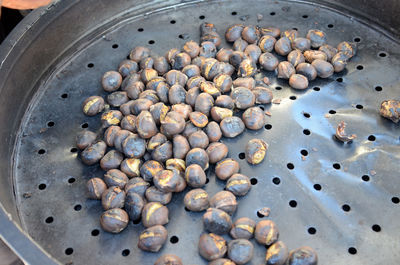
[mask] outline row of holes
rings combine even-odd
[[[384,89],[380,86],[376,86],[374,89],[376,90],[374,91],[380,92]],[[321,90],[320,87],[313,87],[312,89],[315,91],[319,91]],[[340,77],[335,80],[338,82],[343,82],[343,78]],[[282,90],[282,87],[280,86],[276,86],[275,89],[278,90]],[[297,98],[296,97],[292,98],[292,97],[289,98],[293,100]]]

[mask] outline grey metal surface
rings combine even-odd
[[[86,167],[77,158],[77,152],[70,152],[74,146],[74,137],[85,123],[92,130],[99,130],[99,117],[87,118],[81,112],[81,104],[84,98],[93,94],[104,95],[99,80],[103,72],[115,68],[134,46],[147,45],[160,54],[173,47],[181,47],[185,41],[178,36],[188,34],[189,39],[199,40],[198,26],[204,21],[214,22],[222,35],[227,24],[237,23],[256,24],[256,13],[262,13],[264,19],[257,24],[278,26],[282,29],[297,27],[303,36],[308,28],[319,28],[328,33],[328,42],[335,45],[343,40],[360,39],[358,55],[348,64],[347,70],[328,79],[312,82],[309,89],[303,92],[294,91],[284,82],[267,73],[273,82],[274,96],[282,100],[281,104],[264,106],[273,114],[267,121],[273,128],[257,131],[247,131],[238,138],[222,140],[230,146],[229,155],[240,160],[241,172],[257,180],[249,194],[239,200],[239,208],[234,217],[248,216],[257,220],[257,209],[266,206],[271,208],[270,219],[276,221],[280,230],[280,237],[291,249],[308,244],[317,250],[321,264],[395,264],[399,258],[400,225],[396,220],[400,218],[399,204],[394,203],[400,195],[399,163],[400,155],[400,127],[380,117],[377,110],[382,99],[399,97],[398,73],[400,68],[399,44],[353,19],[323,8],[309,4],[252,0],[212,2],[194,4],[186,3],[160,11],[155,10],[144,16],[134,17],[134,12],[118,15],[118,9],[114,6],[114,17],[71,46],[57,57],[48,58],[55,63],[42,77],[38,92],[25,95],[27,102],[34,95],[23,121],[15,152],[15,183],[17,204],[23,227],[37,243],[62,263],[87,264],[152,264],[161,253],[173,253],[181,256],[185,264],[206,264],[197,253],[197,240],[202,231],[201,213],[187,213],[181,204],[184,193],[175,195],[168,207],[170,211],[170,222],[167,226],[169,237],[176,236],[180,239],[176,244],[168,242],[159,254],[144,253],[136,248],[137,238],[143,227],[131,223],[123,233],[116,235],[106,234],[99,228],[100,202],[85,199],[84,184],[91,176],[101,176],[102,172],[97,166]],[[253,137],[263,138],[269,143],[270,149],[264,162],[255,167],[238,158],[246,142]],[[342,145],[331,139],[337,124],[344,119],[348,124],[348,131],[359,137],[350,145]],[[223,188],[223,184],[210,173],[206,190],[212,195]],[[257,246],[252,264],[262,263],[266,248]],[[303,148],[309,153],[303,161],[300,152]],[[352,208],[347,213],[341,209],[344,203]],[[381,232],[372,231],[373,224],[380,225]],[[355,248],[358,253],[353,255],[348,252],[349,248]],[[317,229],[315,234],[308,234],[309,227]],[[291,207],[288,201],[297,201],[297,207]],[[340,170],[333,169],[334,163],[340,163]],[[293,171],[287,168],[288,163],[295,165]],[[369,175],[369,182],[362,179],[363,175]],[[375,141],[368,140],[369,135],[375,135]],[[273,183],[274,178],[281,179],[278,185]],[[91,234],[96,229],[100,232],[96,237]],[[310,135],[303,134],[304,129],[310,130]],[[321,185],[321,190],[314,189],[315,184]],[[312,117],[306,118],[303,113],[309,113]],[[329,110],[335,110],[336,114],[329,114]],[[248,21],[240,20],[248,15]],[[356,70],[360,64],[364,70]],[[378,56],[385,51],[386,57]]]

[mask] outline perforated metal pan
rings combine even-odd
[[[205,21],[214,23],[222,36],[228,24],[239,23],[276,26],[282,29],[297,28],[302,36],[312,27],[327,32],[329,43],[335,45],[344,40],[358,42],[358,53],[349,63],[346,70],[327,79],[313,81],[307,91],[295,91],[272,73],[263,73],[271,79],[274,96],[282,103],[262,106],[272,114],[263,130],[246,132],[234,139],[222,139],[230,147],[229,156],[239,160],[242,172],[252,178],[252,189],[248,195],[239,199],[239,208],[233,218],[245,216],[258,220],[257,210],[266,206],[271,208],[270,218],[278,224],[281,239],[292,249],[306,244],[316,249],[321,264],[397,264],[400,257],[400,204],[400,126],[379,116],[378,110],[382,100],[400,97],[400,47],[395,26],[400,24],[398,18],[389,19],[398,3],[387,0],[387,11],[376,9],[381,25],[367,19],[374,11],[375,0],[364,4],[364,9],[354,8],[363,1],[341,1],[319,4],[309,2],[256,0],[244,1],[83,1],[63,0],[31,14],[2,45],[0,53],[0,131],[3,141],[0,151],[1,193],[0,234],[27,263],[38,264],[153,264],[159,255],[166,253],[178,254],[185,264],[207,264],[197,253],[197,242],[202,230],[201,213],[186,212],[182,204],[183,194],[175,194],[169,206],[170,217],[168,242],[158,254],[145,253],[136,248],[138,235],[143,229],[142,224],[131,224],[119,235],[104,233],[99,226],[100,202],[86,199],[84,183],[91,177],[103,174],[97,166],[87,167],[80,162],[74,144],[75,134],[84,128],[100,131],[99,117],[85,117],[81,111],[81,103],[90,95],[105,95],[99,81],[105,71],[116,68],[134,46],[145,45],[161,55],[168,49],[182,46],[188,39],[199,40],[198,26]],[[267,157],[260,165],[252,166],[240,158],[246,142],[253,137],[262,138],[270,144]],[[352,144],[342,144],[332,138],[339,121],[346,121],[348,131],[358,136]],[[225,187],[210,170],[206,190],[212,195]],[[262,264],[266,249],[256,244],[254,257],[250,264]],[[257,14],[262,14],[263,19],[257,22]]]

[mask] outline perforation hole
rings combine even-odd
[[[54,219],[51,215],[49,218],[48,216],[45,220],[46,223],[49,224],[53,222],[54,220]]]
[[[342,204],[342,209],[344,212],[348,212],[352,209],[351,208],[348,204],[344,204],[343,206]]]
[[[300,151],[301,155],[306,156],[308,155],[308,151],[304,149],[303,149]]]
[[[148,43],[149,44],[151,45],[155,43],[155,41],[153,40],[149,40]]]
[[[42,183],[43,184],[39,184],[38,187],[39,190],[45,190],[47,186],[46,184]]]
[[[363,105],[359,104],[357,104],[356,107],[358,109],[363,109]]]
[[[98,229],[94,229],[91,231],[91,235],[94,236],[98,236],[100,232]]]
[[[142,28],[138,28],[137,32],[138,31],[139,32],[143,32],[145,30]]]
[[[343,82],[343,78],[340,77],[335,80],[340,83]]]
[[[398,204],[400,203],[400,198],[398,197],[392,197],[391,201],[393,202],[391,203]]]
[[[68,183],[72,184],[73,183],[77,180],[73,177],[71,177],[68,179]]]
[[[303,15],[302,18],[308,18],[308,15]]]
[[[272,125],[271,124],[267,124],[264,126],[266,130],[271,130],[272,129]]]
[[[49,121],[47,124],[48,127],[52,127],[56,124],[52,121]]]
[[[65,93],[61,95],[61,98],[65,99],[68,98],[68,94],[66,93]]]
[[[306,112],[304,112],[303,115],[305,118],[310,118],[311,116],[312,115]]]
[[[88,128],[89,127],[88,123],[83,123],[81,126],[81,128]]]
[[[278,185],[282,182],[281,181],[279,177],[274,177],[272,180],[272,182],[276,185]]]
[[[335,26],[332,24],[328,24],[327,27],[329,28],[333,28]]]
[[[46,150],[42,149],[40,149],[39,151],[38,149],[38,154],[40,154],[41,155],[46,153]]]
[[[313,87],[313,90],[316,91],[320,91],[320,87]]]
[[[312,235],[316,234],[316,228],[312,227],[309,227],[311,228],[307,228],[309,229],[307,230],[310,235]]]
[[[336,111],[334,110],[329,110],[329,114],[336,114]]]
[[[292,100],[296,100],[298,98],[295,96],[290,96],[289,98]]]
[[[277,90],[281,90],[283,88],[279,86],[276,86],[275,89]]]
[[[377,138],[373,135],[369,135],[368,138],[369,141],[375,141],[376,139]]]
[[[170,241],[173,245],[174,244],[178,243],[179,239],[177,236],[172,236],[170,239]]]
[[[363,181],[368,182],[370,179],[371,178],[367,175],[363,175],[362,178]]]
[[[272,16],[276,15],[276,12],[271,12],[270,15]]]
[[[125,257],[129,255],[130,254],[130,250],[128,249],[124,249],[121,253],[121,255]]]
[[[170,23],[171,24],[175,24],[177,22],[175,20],[171,20]]]
[[[296,208],[297,206],[297,202],[298,201],[293,200],[289,201],[289,206],[292,208]]]
[[[256,185],[258,182],[259,181],[255,178],[251,178],[250,181],[251,185]]]
[[[310,135],[311,133],[309,129],[304,129],[303,132],[304,135]]]
[[[112,47],[114,49],[116,49],[120,46],[117,44],[113,44]]]
[[[363,65],[359,65],[355,68],[358,70],[363,70],[364,69]]]
[[[320,191],[322,188],[320,184],[314,184],[314,186],[313,186],[315,190]]]
[[[238,12],[234,11],[230,14],[234,16],[238,14],[236,13]]]
[[[243,159],[241,160],[245,159],[245,153],[241,152],[243,153],[239,153],[238,157],[240,158],[238,159]]]
[[[65,250],[65,254],[67,255],[69,255],[73,254],[73,248],[68,248]]]
[[[82,208],[83,207],[79,204],[78,204],[74,206],[74,210],[76,211],[80,211]]]
[[[71,154],[72,153],[76,153],[78,150],[78,149],[74,147],[70,149]]]
[[[332,165],[334,169],[339,170],[341,167],[339,163],[335,163]]]
[[[353,247],[351,247],[348,249],[348,253],[352,255],[353,255],[357,254],[357,249]]]
[[[372,230],[375,232],[380,232],[381,231],[381,227],[377,224],[375,224],[372,226]]]
[[[357,43],[361,42],[361,38],[360,37],[356,37],[353,39],[355,43],[356,41]]]
[[[94,64],[92,63],[90,63],[86,66],[89,68],[93,68],[94,66]]]
[[[380,58],[381,56],[382,58],[387,57],[388,54],[385,52],[381,52],[378,54]]]
[[[199,17],[200,21],[201,20],[205,19],[205,17],[206,16],[202,15],[200,16]]]
[[[288,163],[287,166],[287,167],[289,170],[293,170],[295,167],[292,163]]]
[[[376,86],[375,89],[375,90],[379,92],[383,90],[384,89],[380,86]]]

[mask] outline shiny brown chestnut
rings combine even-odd
[[[265,115],[263,110],[259,107],[251,107],[246,110],[242,115],[242,119],[246,127],[247,128],[253,130],[257,130],[262,128],[265,124]]]
[[[222,120],[220,124],[220,127],[224,137],[233,138],[239,135],[244,131],[245,127],[245,126],[243,122],[240,118],[234,116],[232,117],[228,117]]]
[[[107,146],[105,142],[101,141],[98,141],[87,147],[82,151],[81,156],[82,161],[87,165],[92,165],[100,161],[101,159],[104,155],[106,151]]]
[[[107,232],[114,233],[118,233],[125,229],[128,224],[129,220],[129,216],[128,215],[125,211],[119,208],[115,208],[106,211],[102,214],[100,220],[100,224],[103,230]]]
[[[250,179],[246,176],[245,175],[236,173],[229,178],[225,186],[226,190],[231,192],[235,195],[238,196],[242,196],[246,195],[249,191],[251,187]]]
[[[222,136],[222,133],[220,128],[218,124],[214,121],[211,122],[210,121],[206,127],[205,127],[204,131],[207,135],[209,139],[210,142],[215,142],[219,141]]]
[[[249,239],[253,237],[254,232],[256,224],[257,223],[253,220],[247,217],[243,217],[238,219],[233,223],[232,229],[230,231],[230,235],[235,239],[241,239],[239,238],[245,239]]]
[[[91,179],[87,181],[86,185],[87,191],[87,195],[89,197],[87,198],[100,200],[101,198],[102,193],[107,189],[107,186],[104,181],[100,178],[94,177],[96,178],[91,178]]]
[[[218,235],[211,233],[210,234],[206,233],[201,235],[199,241],[198,245],[199,253],[203,258],[209,261],[211,261],[220,258],[224,256],[227,250],[227,246],[226,242],[224,238]]]
[[[84,149],[92,144],[93,144],[97,137],[96,133],[93,132],[88,130],[84,130],[80,132],[79,132],[76,137],[76,145],[80,150]]]
[[[112,92],[118,90],[122,83],[122,77],[120,73],[115,71],[107,71],[102,77],[102,78],[101,82],[104,90],[108,92]]]
[[[239,163],[235,160],[231,158],[226,158],[217,163],[215,168],[215,172],[217,177],[222,180],[225,180],[229,178],[234,174],[238,173],[240,168]]]
[[[168,212],[169,212],[167,207],[158,202],[150,202],[144,205],[142,212],[142,222],[143,226],[147,227],[151,227],[157,225],[163,225],[168,223],[169,221],[168,216]]]
[[[126,195],[124,191],[120,188],[116,186],[111,186],[106,190],[102,193],[101,200],[102,206],[104,210],[107,210],[115,208],[122,208],[124,207],[125,197]]]
[[[88,116],[94,116],[99,113],[103,111],[105,106],[104,100],[102,97],[98,96],[90,96],[92,97],[88,97],[83,103],[82,108],[84,114]]]
[[[211,233],[223,235],[221,234],[227,234],[230,230],[232,226],[232,221],[230,216],[225,212],[221,210],[214,208],[208,208],[206,212],[204,214],[202,220],[203,218],[203,223],[205,230],[206,230]]]
[[[184,204],[185,206],[188,210],[197,212],[202,211],[208,208],[209,206],[209,200],[207,192],[205,190],[197,188],[190,191],[185,195],[184,200]]]
[[[221,191],[217,193],[210,199],[210,206],[224,211],[230,215],[233,215],[237,208],[237,203],[236,198],[234,194],[228,191]]]
[[[139,248],[144,251],[153,252],[158,252],[166,242],[168,235],[168,233],[164,226],[160,225],[154,225],[156,226],[149,227],[142,232],[139,236],[138,247]]]

